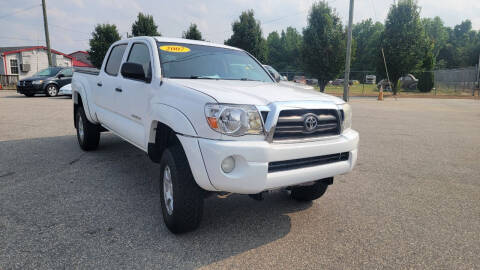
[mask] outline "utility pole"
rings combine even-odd
[[[348,102],[349,96],[349,77],[350,73],[351,51],[352,29],[353,14],[354,6],[354,0],[350,0],[349,17],[348,27],[347,42],[346,60],[345,65],[344,87],[343,99]]]
[[[49,66],[52,66],[52,62],[51,51],[49,35],[48,26],[47,14],[46,9],[46,5],[45,0],[42,0],[43,17],[44,21],[44,26],[45,34],[47,49],[48,62]]]

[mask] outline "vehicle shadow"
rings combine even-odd
[[[69,95],[61,95],[53,97],[47,96],[49,95],[41,94],[36,94],[35,96],[31,97],[27,97],[23,95],[17,94],[19,95],[4,96],[0,98],[22,98],[29,99],[40,98],[57,99],[70,99],[73,97]]]
[[[45,94],[37,94],[31,97],[28,97],[22,94],[20,94],[15,93],[15,94],[1,97],[4,98],[23,98],[27,99],[40,98],[44,98],[49,96]]]
[[[291,222],[288,213],[301,211],[310,208],[313,204],[295,202],[284,192],[271,192],[262,202],[255,201],[244,195],[233,195],[225,199],[220,199],[215,196],[206,199],[202,223],[198,230],[180,235],[171,234],[164,226],[161,213],[158,182],[159,174],[159,164],[152,163],[144,153],[113,135],[104,133],[98,150],[86,153],[79,150],[75,136],[68,136],[0,142],[0,211],[6,228],[0,230],[0,245],[10,247],[0,259],[0,265],[26,267],[55,267],[75,266],[85,268],[194,268],[207,265],[281,239],[290,232]]]

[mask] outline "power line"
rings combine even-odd
[[[89,35],[92,33],[77,30],[75,29],[70,28],[58,25],[49,23],[49,25],[55,27],[66,30],[74,32],[82,33],[85,34]]]
[[[262,25],[267,24],[284,19],[289,17],[296,16],[299,14],[304,13],[309,11],[309,8],[296,12],[292,14],[287,15],[274,19],[264,22],[261,22]]]
[[[0,16],[0,19],[4,19],[5,18],[19,13],[24,12],[28,10],[33,9],[33,8],[41,6],[40,4],[35,4],[37,5],[30,6],[13,12],[6,14]]]
[[[36,39],[26,38],[14,37],[0,36],[0,39],[11,39],[18,40],[33,41],[44,41],[44,39]]]

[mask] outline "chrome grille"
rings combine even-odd
[[[284,110],[280,112],[273,137],[273,141],[305,139],[338,135],[341,133],[341,128],[340,111],[332,109],[297,109],[293,110]]]

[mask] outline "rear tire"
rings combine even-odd
[[[97,148],[99,144],[100,136],[100,130],[99,126],[92,123],[88,120],[85,114],[83,107],[79,106],[75,115],[76,126],[77,134],[77,139],[80,146],[82,150],[87,151],[93,150]]]
[[[315,200],[321,197],[325,193],[327,189],[329,184],[328,181],[325,181],[321,180],[323,181],[318,181],[313,184],[314,185],[306,186],[297,186],[292,188],[291,191],[291,196],[294,200],[301,201],[310,201]]]
[[[204,192],[196,183],[192,175],[188,161],[181,145],[174,145],[167,148],[163,154],[160,163],[160,193],[161,205],[164,221],[167,227],[171,232],[176,234],[191,231],[197,228],[200,224],[203,214]]]

